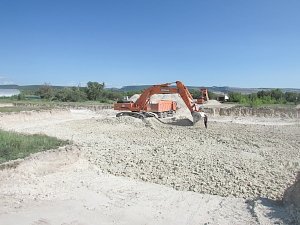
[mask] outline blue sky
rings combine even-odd
[[[180,80],[188,85],[203,86],[275,87],[287,87],[300,88],[300,0],[253,0],[249,1],[235,0],[183,0],[179,1],[175,0],[69,0],[0,0],[0,83],[35,84],[50,83],[54,85],[82,85],[88,81],[104,81],[108,87],[138,84],[153,84]]]

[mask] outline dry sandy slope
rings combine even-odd
[[[95,224],[201,224],[209,223],[214,224],[258,224],[247,208],[248,206],[242,199],[228,198],[222,198],[215,196],[198,194],[191,192],[179,192],[172,189],[158,185],[145,183],[101,173],[98,168],[92,165],[82,157],[80,151],[67,152],[62,149],[59,151],[37,154],[26,160],[14,170],[5,170],[0,173],[1,182],[0,203],[0,224],[10,225],[19,224],[84,224],[88,225]]]
[[[287,186],[292,183],[299,168],[300,129],[298,125],[287,126],[217,123],[213,122],[209,123],[209,129],[179,126],[163,125],[150,120],[147,124],[138,119],[130,118],[103,117],[72,122],[50,126],[45,130],[43,126],[32,127],[29,129],[23,128],[18,124],[18,130],[29,132],[45,132],[50,135],[73,140],[78,143],[87,151],[86,156],[91,162],[99,166],[102,170],[116,175],[120,175],[171,186],[179,190],[190,190],[202,193],[215,194],[223,196],[250,197],[262,196],[272,199],[280,199]]]
[[[14,170],[0,170],[0,224],[37,224],[206,224],[263,224],[286,223],[287,216],[283,208],[270,200],[246,201],[240,198],[222,197],[175,190],[164,186],[141,182],[126,178],[107,175],[107,172],[114,174],[166,185],[181,190],[190,190],[227,196],[253,197],[258,195],[276,199],[280,196],[287,185],[291,183],[297,170],[299,170],[299,140],[299,126],[261,126],[221,123],[210,123],[209,129],[164,125],[152,121],[144,122],[129,118],[116,119],[109,111],[104,111],[100,114],[96,115],[90,113],[76,112],[59,117],[59,113],[38,118],[21,117],[10,120],[0,119],[0,127],[30,133],[42,133],[67,139],[72,139],[77,145],[64,150],[37,154],[24,161]]]
[[[13,104],[11,103],[0,103],[0,107],[13,107]]]

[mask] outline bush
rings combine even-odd
[[[97,82],[91,82],[91,81],[87,83],[87,86],[86,91],[88,99],[91,100],[95,101],[96,100],[100,100],[103,96],[103,92],[105,84],[103,83],[101,84]]]
[[[83,91],[78,87],[74,87],[70,88],[65,88],[56,92],[55,97],[54,99],[57,100],[65,102],[76,102],[85,101],[87,100],[87,96],[85,92]]]
[[[245,100],[243,98],[244,96],[240,93],[234,92],[230,92],[229,95],[229,101],[234,102],[238,102],[240,103]]]
[[[293,103],[297,104],[299,101],[300,94],[289,92],[284,93],[279,89],[273,89],[275,90],[267,91],[259,91],[259,92],[246,95],[244,95],[240,93],[229,93],[229,101],[231,102],[235,102],[247,105],[254,106],[259,106],[265,104],[282,104]]]
[[[202,97],[202,94],[200,90],[198,89],[189,89],[189,91],[193,97],[194,99],[198,99]],[[217,95],[215,93],[211,92],[208,91],[208,95],[209,99],[217,99]]]
[[[19,100],[25,100],[25,95],[22,93],[21,93],[17,96],[17,100],[21,101]]]
[[[36,91],[35,94],[36,95],[40,96],[43,99],[52,100],[52,99],[54,96],[54,90],[50,84],[45,83],[45,84]]]

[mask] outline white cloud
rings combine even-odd
[[[14,84],[14,82],[10,80],[8,80],[10,79],[5,76],[0,75],[0,85],[7,85]]]
[[[70,81],[65,85],[68,86],[73,86],[78,87],[76,86],[82,87],[86,87],[87,82],[85,81],[78,81],[80,82],[76,81]]]

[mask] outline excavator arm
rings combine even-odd
[[[197,105],[195,104],[192,96],[186,87],[182,82],[178,81],[176,81],[176,84],[178,92],[181,97],[185,103],[188,108],[189,108],[190,112],[195,112],[200,111],[197,109]]]

